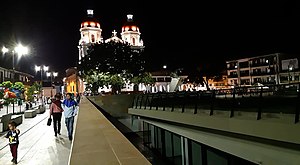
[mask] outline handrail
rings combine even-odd
[[[217,110],[229,111],[229,117],[232,118],[236,110],[242,111],[257,112],[256,120],[261,120],[263,112],[268,113],[284,113],[295,114],[295,118],[294,123],[298,123],[300,116],[300,94],[299,89],[300,85],[298,82],[295,89],[287,85],[275,86],[269,86],[269,88],[259,87],[240,87],[231,89],[227,89],[207,91],[192,91],[161,93],[149,93],[136,95],[133,102],[133,106],[137,109],[147,109],[148,106],[150,110],[154,107],[157,111],[160,106],[164,112],[168,106],[170,108],[172,113],[176,108],[180,108],[181,113],[184,113],[187,108],[193,107],[194,114],[198,113],[199,108],[209,110],[209,115],[214,115],[214,111]],[[287,106],[280,109],[280,106]]]

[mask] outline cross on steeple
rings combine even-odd
[[[116,37],[117,32],[115,30],[112,32],[114,38],[115,37]]]

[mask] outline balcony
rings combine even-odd
[[[275,71],[271,71],[269,72],[255,72],[251,73],[251,76],[259,76],[270,75],[274,75],[275,73]]]
[[[226,68],[229,70],[236,70],[237,68],[237,66],[230,66]]]
[[[228,78],[238,78],[238,75],[236,74],[232,75],[228,75]]]
[[[247,73],[240,73],[240,77],[245,77],[250,76],[249,72]]]
[[[253,63],[249,66],[254,67],[258,67],[271,65],[268,63]]]

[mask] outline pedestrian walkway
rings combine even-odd
[[[46,125],[49,114],[49,109],[47,108],[46,112],[42,114],[38,114],[36,117],[28,119],[23,118],[23,123],[18,127],[21,133],[20,136],[20,142],[18,150],[18,164],[21,165],[68,165],[71,143],[68,139],[67,132],[64,122],[64,117],[62,117],[62,125],[61,134],[57,137],[54,136],[53,125],[49,126]],[[0,138],[0,165],[9,165],[13,164],[9,161],[12,159],[9,147],[7,144],[8,140],[4,138],[4,134]]]

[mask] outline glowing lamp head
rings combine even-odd
[[[7,53],[9,50],[5,47],[3,45],[2,52],[3,54]]]
[[[27,47],[25,47],[21,44],[18,44],[17,48],[16,46],[15,48],[15,52],[19,54],[17,55],[21,55],[20,56],[28,54],[28,52],[29,52]]]
[[[41,70],[41,66],[35,66],[35,71],[37,72]]]
[[[53,76],[56,77],[58,76],[58,73],[57,72],[53,72]]]
[[[43,69],[46,73],[49,69],[49,66],[43,66]]]
[[[48,71],[46,74],[47,77],[50,77],[51,75],[50,71],[49,73]]]

